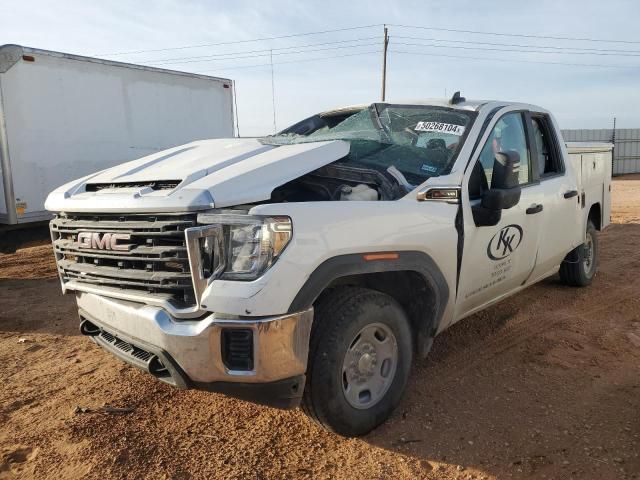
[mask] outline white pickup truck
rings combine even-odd
[[[362,435],[383,422],[400,402],[414,358],[426,356],[435,336],[452,324],[559,271],[561,280],[573,286],[588,286],[596,272],[598,256],[597,232],[610,222],[610,162],[606,163],[606,148],[583,151],[573,146],[572,162],[552,114],[534,105],[495,101],[467,101],[457,93],[451,100],[395,104],[381,103],[339,109],[312,116],[271,137],[200,140],[110,168],[62,186],[49,195],[45,206],[57,215],[51,222],[52,239],[63,291],[75,293],[83,333],[120,358],[177,387],[211,390],[282,408],[301,405],[310,416],[330,430],[346,435]]]

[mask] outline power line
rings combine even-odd
[[[640,41],[609,39],[582,38],[578,37],[571,37],[551,36],[527,34],[520,34],[466,30],[458,29],[431,27],[396,24],[387,24],[390,26],[402,28],[420,29],[438,31],[473,34],[514,37],[547,39],[556,40],[582,41],[595,42],[613,43],[636,44],[640,44]]]
[[[336,55],[328,57],[320,57],[304,59],[293,60],[280,62],[274,62],[273,65],[279,65],[295,63],[300,63],[321,60],[356,56],[373,54],[377,54],[381,53],[381,50],[371,51],[361,52],[349,54],[340,55]],[[198,72],[193,73],[200,74],[205,74],[213,72],[231,70],[250,68],[263,67],[269,67],[272,63],[265,63],[261,64],[249,65],[225,67],[220,67],[215,70],[210,70]]]
[[[393,38],[429,41],[433,41],[453,43],[474,44],[483,45],[504,46],[530,48],[539,48],[559,50],[567,50],[567,49],[583,51],[607,52],[626,53],[640,53],[640,50],[601,49],[578,47],[564,47],[541,45],[529,45],[505,43],[487,42],[463,40],[459,40],[436,38],[430,38],[394,35]]]
[[[378,39],[376,35],[375,37],[363,37],[350,40],[344,40],[318,43],[303,45],[298,45],[286,47],[280,47],[269,49],[250,50],[205,55],[188,57],[180,57],[159,59],[147,60],[140,60],[141,62],[166,63],[174,61],[204,59],[223,56],[250,53],[258,53],[283,50],[329,45],[348,43]]]
[[[207,47],[225,45],[237,44],[289,38],[339,32],[378,27],[383,24],[372,24],[370,25],[357,26],[351,27],[319,31],[301,33],[277,36],[265,37],[243,40],[194,45],[188,45],[176,47],[172,47],[157,49],[152,49],[132,51],[108,53],[94,54],[101,56],[108,56],[129,55],[143,53],[168,51]]]
[[[598,67],[630,69],[640,68],[640,66],[618,65],[594,64],[571,63],[559,62],[534,61],[530,60],[509,59],[490,57],[477,57],[454,55],[431,53],[411,52],[392,50],[390,51],[393,53],[426,56],[433,56],[451,58],[455,58],[477,60],[483,60],[505,62],[509,63],[511,62],[554,65],[571,66]]]
[[[171,51],[197,48],[248,43],[299,37],[371,28],[383,26],[383,23],[374,24],[318,31],[300,33],[276,36],[263,37],[250,39],[203,44],[187,45],[172,47],[131,51],[103,53],[93,54],[97,56],[109,56],[132,55],[143,53]],[[544,39],[611,43],[634,44],[640,44],[640,41],[612,39],[584,38],[576,37],[568,37],[544,35],[522,34],[468,30],[437,27],[397,24],[386,24],[389,26],[400,28],[418,29],[458,33],[513,37]]]
[[[640,54],[625,54],[608,53],[586,52],[563,52],[553,51],[533,50],[529,50],[505,48],[479,47],[475,47],[455,45],[444,45],[428,44],[412,43],[394,42],[395,45],[416,46],[435,48],[448,48],[453,49],[476,50],[489,51],[508,52],[529,53],[533,53],[571,55],[588,55],[611,56],[616,56],[639,57]]]
[[[269,49],[267,52],[260,54],[231,57],[216,58],[205,60],[190,60],[175,62],[159,63],[151,62],[151,65],[180,64],[210,62],[225,60],[233,60],[250,58],[267,57],[277,55],[289,55],[306,53],[338,49],[371,46],[379,44],[377,43],[369,43],[356,45],[338,46],[314,49],[310,49],[287,52],[276,52],[272,53]]]

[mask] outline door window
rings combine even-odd
[[[531,182],[531,172],[529,151],[522,112],[513,112],[505,115],[499,119],[493,128],[486,143],[483,148],[471,174],[469,186],[469,192],[472,199],[479,198],[484,190],[488,189],[491,185],[493,169],[496,161],[496,153],[510,151],[518,153],[520,159],[519,170],[519,184],[523,185]]]
[[[533,136],[536,146],[538,171],[540,179],[558,174],[563,173],[564,167],[554,147],[554,143],[551,137],[550,131],[546,118],[540,117],[532,117]]]

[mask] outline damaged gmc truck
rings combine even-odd
[[[339,109],[314,115],[273,136],[196,141],[93,174],[56,189],[48,198],[46,208],[56,214],[50,228],[63,291],[76,295],[82,333],[119,358],[176,387],[210,390],[281,408],[299,406],[326,428],[344,435],[362,435],[383,422],[400,402],[414,359],[427,356],[435,336],[454,323],[557,272],[567,285],[588,286],[596,272],[598,256],[597,232],[610,222],[610,166],[606,145],[568,154],[555,120],[548,111],[532,105],[495,101],[467,101],[457,94],[450,100],[395,104],[381,103]]]

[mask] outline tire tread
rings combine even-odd
[[[583,287],[590,284],[595,274],[591,278],[587,278],[584,274],[582,268],[582,253],[579,252],[583,245],[579,245],[574,251],[577,251],[576,257],[579,259],[573,263],[566,260],[561,263],[559,275],[562,282],[568,285],[576,287]],[[596,262],[596,270],[597,268],[597,256],[598,252],[597,248],[596,229],[593,221],[589,218],[587,225],[587,230],[592,230],[595,244],[595,251],[594,262]]]
[[[358,307],[359,303],[366,301],[370,295],[378,293],[371,290],[359,287],[346,287],[325,292],[316,305],[314,315],[315,319],[335,318],[332,327],[334,333],[343,322],[348,321],[349,313]],[[322,321],[314,321],[312,326],[306,384],[301,405],[303,411],[315,422],[319,425],[328,428],[325,415],[316,408],[312,399],[312,372],[313,360],[319,347],[322,336],[318,334],[318,329]],[[325,335],[336,335],[328,331]]]
[[[301,407],[303,411],[316,423],[325,429],[341,435],[359,435],[352,432],[348,426],[336,429],[329,420],[325,405],[317,404],[314,400],[314,370],[314,361],[317,357],[319,348],[323,345],[336,343],[341,339],[340,335],[362,305],[371,302],[381,305],[392,303],[401,309],[392,297],[378,291],[356,286],[345,286],[332,289],[324,293],[317,302],[315,306],[314,322],[312,326],[306,382]]]

